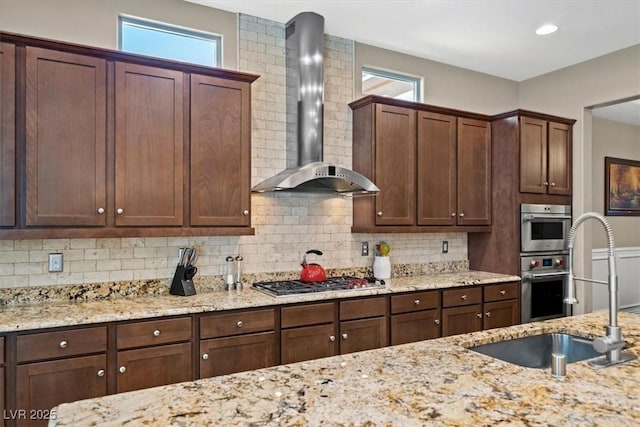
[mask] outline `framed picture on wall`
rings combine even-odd
[[[640,161],[609,157],[605,157],[605,215],[610,216],[640,216]]]

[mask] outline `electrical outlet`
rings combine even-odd
[[[369,254],[369,243],[367,242],[361,242],[361,256],[368,256]]]
[[[51,272],[62,272],[63,270],[63,254],[61,253],[51,253],[49,254],[48,263],[48,271]]]
[[[448,241],[442,241],[442,253],[448,253]]]

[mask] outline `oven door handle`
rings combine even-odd
[[[542,273],[523,273],[523,278],[528,279],[533,279],[544,278],[565,276],[568,275],[568,271],[563,271],[565,272]]]
[[[531,221],[535,219],[541,219],[546,221],[561,220],[567,220],[567,219],[571,220],[572,218],[571,216],[565,215],[552,216],[546,215],[539,215],[529,214],[531,215],[526,215],[523,217],[525,221]]]

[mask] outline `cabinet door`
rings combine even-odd
[[[383,347],[388,345],[388,338],[386,317],[378,317],[374,318],[340,322],[340,353],[342,354],[373,349]]]
[[[95,355],[44,362],[19,365],[16,369],[16,408],[25,410],[28,415],[33,410],[48,410],[62,403],[97,397],[106,395],[107,385],[105,372],[106,368],[106,355]],[[19,419],[17,425],[22,426],[47,426],[47,419],[35,420]]]
[[[376,212],[376,225],[415,225],[415,209],[416,151],[416,113],[412,109],[378,104],[375,111],[375,174],[374,181],[381,191],[375,198]]]
[[[571,164],[572,160],[571,151],[572,153],[571,141],[570,126],[565,124],[550,122],[548,124],[548,179],[549,185],[548,190],[549,194],[567,195],[571,195],[572,191],[571,173],[572,169]]]
[[[456,142],[457,138],[456,117],[428,112],[418,112],[417,143],[417,202],[418,206],[417,215],[417,225],[456,225]]]
[[[106,205],[106,61],[98,58],[30,47],[26,47],[26,225],[102,226],[106,224],[104,212]]]
[[[159,346],[118,352],[117,357],[117,393],[188,381],[192,379],[192,358],[191,343]]]
[[[231,337],[206,340],[200,341],[200,377],[203,378],[222,375],[274,366],[276,362],[276,346],[275,331]]]
[[[482,308],[481,304],[480,304],[448,308],[442,310],[442,336],[446,336],[469,333],[482,330]]]
[[[492,302],[484,304],[484,329],[489,329],[510,326],[520,323],[520,317],[519,300],[505,300],[507,301]]]
[[[191,143],[190,158],[191,192],[190,196],[191,208],[190,225],[203,226],[250,226],[250,87],[248,83],[238,82],[200,75],[191,75]]]
[[[440,310],[425,310],[416,312],[394,315],[391,318],[391,345],[395,345],[440,337]]]
[[[15,158],[15,50],[13,45],[0,42],[0,226],[15,226],[16,198],[16,188],[15,175],[16,171]]]
[[[178,226],[183,224],[183,169],[183,72],[118,62],[116,66],[115,89],[116,128],[115,139],[116,159],[115,190],[116,226]]]
[[[547,190],[547,121],[526,117],[520,117],[520,192],[535,193],[545,194]]]
[[[327,324],[325,325],[311,326],[282,330],[281,335],[281,363],[284,364],[336,355],[338,342],[336,341],[334,324]]]
[[[457,225],[491,225],[491,129],[490,122],[465,118],[458,118],[457,147]]]

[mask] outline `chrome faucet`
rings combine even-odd
[[[573,305],[578,302],[575,296],[575,280],[608,285],[609,289],[609,323],[605,329],[606,336],[596,338],[593,342],[594,349],[600,353],[604,353],[604,356],[593,359],[588,363],[595,368],[602,368],[632,360],[638,357],[621,351],[625,344],[617,321],[619,308],[618,301],[618,291],[615,258],[615,248],[612,228],[609,222],[600,214],[593,212],[588,212],[578,217],[571,227],[568,236],[568,276],[566,297],[563,302]],[[576,231],[583,222],[590,218],[598,220],[604,227],[607,235],[608,253],[608,281],[605,281],[574,277],[573,272],[573,249]]]

